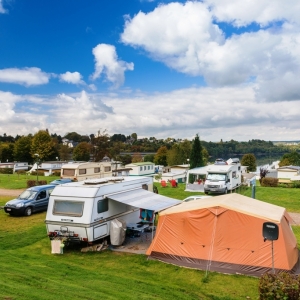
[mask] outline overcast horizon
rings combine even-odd
[[[300,83],[300,2],[296,0],[275,0],[271,2],[266,0],[241,1],[235,0],[174,1],[136,0],[107,0],[87,2],[82,0],[72,1],[0,0],[0,39],[2,43],[0,69],[0,135],[25,135],[46,129],[61,136],[73,131],[83,135],[105,130],[111,135],[120,133],[126,136],[137,133],[138,137],[177,138],[192,140],[197,133],[203,141],[246,141],[254,139],[269,141],[297,141],[300,137]]]

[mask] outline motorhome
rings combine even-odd
[[[229,191],[231,191],[235,189],[241,185],[241,165],[238,158],[231,158],[226,161],[221,159],[217,159],[213,165],[208,166],[206,170],[207,172],[206,179],[204,185],[204,193],[207,194],[210,192],[213,193],[218,193],[225,194]]]
[[[48,235],[51,240],[56,239],[60,239],[67,243],[72,242],[94,242],[110,235],[110,222],[116,219],[120,219],[128,224],[137,224],[142,221],[143,210],[148,210],[155,213],[172,206],[181,203],[181,201],[159,195],[153,192],[153,181],[152,177],[138,176],[129,176],[127,177],[110,177],[74,182],[56,186],[51,195],[45,221]]]
[[[93,178],[98,178],[111,177],[112,175],[112,169],[111,162],[105,162],[72,162],[62,165],[61,170],[61,178],[68,178],[73,180],[74,181],[80,181]]]

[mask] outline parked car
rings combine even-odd
[[[209,198],[213,196],[196,195],[192,195],[194,196],[190,196],[186,198],[183,200],[181,201],[186,202],[187,202],[195,200],[200,200],[205,198]]]
[[[46,211],[47,209],[50,195],[56,185],[43,185],[39,186],[36,186],[29,188],[19,195],[18,198],[8,201],[5,205],[3,210],[11,215],[22,215],[29,216],[33,213],[39,211]]]
[[[49,183],[52,184],[57,185],[67,183],[73,182],[72,179],[67,178],[63,178],[61,179],[57,179]]]

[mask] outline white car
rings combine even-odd
[[[212,196],[196,195],[192,195],[194,196],[190,196],[186,198],[183,200],[181,201],[186,202],[187,202],[195,200],[199,200],[212,197]]]

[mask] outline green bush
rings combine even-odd
[[[259,286],[259,290],[260,300],[272,300],[276,299],[287,300],[296,300],[300,299],[300,279],[298,275],[291,274],[287,273],[283,273],[275,274],[265,273],[260,277]]]
[[[300,188],[300,181],[293,181],[292,183],[292,187],[295,188]]]
[[[278,187],[278,179],[276,178],[271,178],[265,177],[263,178],[262,178],[261,182],[261,186],[268,187]]]
[[[32,170],[31,175],[37,175],[38,172],[38,176],[44,176],[44,171],[38,170],[40,171],[33,171]]]
[[[21,170],[14,172],[19,175],[26,175],[27,173],[28,172],[24,170]]]
[[[0,174],[13,174],[13,168],[0,168]]]
[[[45,180],[39,180],[38,182],[35,180],[28,180],[27,183],[27,188],[34,187],[32,186],[46,185],[47,183],[47,181]]]
[[[56,176],[60,177],[60,173],[62,172],[58,171],[55,171],[51,174],[54,176]]]

